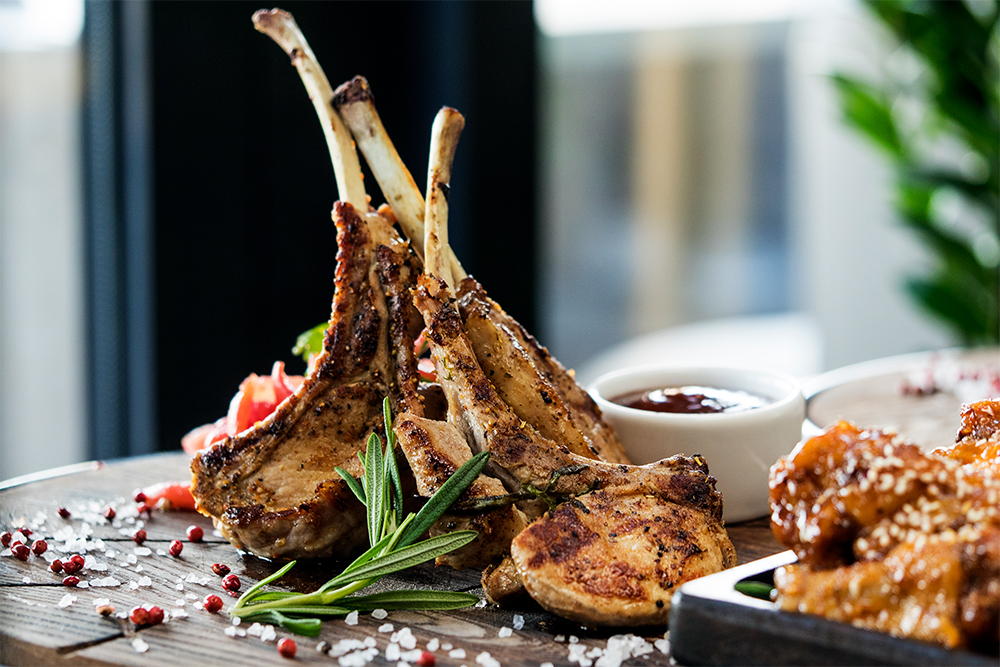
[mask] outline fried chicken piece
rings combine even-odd
[[[966,466],[983,469],[990,468],[995,475],[1000,475],[1000,400],[986,400],[962,406],[961,413],[962,424],[954,446],[938,448],[932,452],[940,457],[953,459]]]
[[[784,609],[822,615],[868,628],[939,643],[948,647],[971,647],[995,652],[1000,637],[1000,477],[984,461],[983,451],[997,442],[995,400],[964,410],[958,452],[924,452],[891,432],[859,429],[843,421],[800,445],[771,469],[772,528],[778,540],[796,552],[799,562],[775,572],[779,605]]]
[[[564,503],[529,526],[513,540],[511,554],[530,596],[549,611],[586,625],[629,626],[666,623],[673,591],[682,583],[733,566],[737,555],[721,523],[700,511],[649,495],[612,488],[591,493]]]

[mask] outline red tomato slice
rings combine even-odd
[[[418,360],[418,372],[421,378],[422,379],[429,382],[436,382],[436,370],[433,361],[428,358],[423,358]]]
[[[195,502],[190,490],[190,482],[164,482],[141,489],[147,498],[146,503],[151,506],[166,511],[178,511],[195,510]]]

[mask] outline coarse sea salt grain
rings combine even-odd
[[[177,599],[174,603],[174,605],[178,607],[182,607],[186,605],[186,600],[182,599]]]
[[[138,653],[143,653],[149,650],[149,646],[141,637],[137,637],[132,640],[131,644],[134,650]]]
[[[110,598],[98,598],[93,600],[93,605],[96,607],[110,604]]]
[[[112,576],[108,576],[108,577],[97,579],[92,580],[89,582],[91,586],[96,587],[115,587],[120,586],[122,582]]]
[[[439,648],[440,644],[439,640],[436,638],[432,638],[427,642],[426,646],[426,650],[433,653]]]
[[[416,663],[419,659],[422,653],[421,649],[414,649],[412,650],[403,652],[400,657],[402,662],[409,663]]]
[[[466,651],[461,648],[455,648],[457,649],[450,650],[448,654],[450,658],[459,659],[464,659],[466,656]]]
[[[445,642],[441,644],[441,649],[445,651],[449,651],[452,650],[453,646],[451,643]]]
[[[275,629],[273,625],[267,625],[261,633],[260,637],[261,641],[265,642],[272,641],[276,638],[276,633]]]
[[[173,618],[177,618],[177,619],[190,617],[189,615],[185,610],[181,609],[174,609],[172,613]]]
[[[189,600],[193,601],[198,599],[198,595],[189,592],[185,594],[185,598]]]
[[[381,633],[389,633],[393,632],[394,628],[393,624],[389,623],[385,623],[380,626],[377,631]]]
[[[60,600],[56,605],[60,608],[66,608],[73,604],[78,598],[74,595],[67,593]]]
[[[144,569],[142,565],[138,563],[134,569],[135,572],[139,573],[144,571]]]
[[[259,637],[262,633],[263,627],[260,623],[254,622],[246,631],[249,636]]]
[[[237,628],[234,626],[230,626],[224,629],[223,633],[230,637],[235,637],[236,635]]]
[[[550,662],[540,663],[540,667],[554,667],[554,664]]]
[[[490,653],[485,651],[476,656],[476,663],[482,665],[485,667],[500,667],[500,662],[496,659],[492,657]]]
[[[377,643],[376,638],[370,636],[363,639],[363,645],[368,648],[376,647]]]
[[[394,662],[399,660],[401,653],[399,645],[395,643],[389,643],[385,650],[385,658],[387,662]]]
[[[475,604],[475,608],[484,608],[488,603],[489,602],[485,599],[481,599]]]
[[[359,615],[357,611],[351,611],[345,618],[345,624],[353,626],[358,624],[358,617]]]
[[[371,614],[372,617],[378,620],[384,620],[388,615],[387,611],[383,609],[377,608],[372,611]]]
[[[140,546],[133,549],[133,554],[137,556],[141,556],[146,557],[151,555],[153,551],[149,548]],[[129,560],[133,563],[134,561]]]
[[[24,576],[22,579],[22,583],[27,584],[33,583],[30,577],[31,576]]]
[[[151,578],[147,576],[143,576],[137,582],[139,586],[146,587],[152,587],[152,582]]]
[[[514,630],[519,630],[523,629],[525,621],[523,616],[519,614],[514,614],[512,624]]]
[[[137,582],[133,580],[129,582],[129,589],[132,590],[136,590],[138,587],[138,582]]]
[[[403,649],[410,650],[415,648],[416,644],[416,639],[411,630],[407,626],[398,632],[398,642]]]
[[[128,564],[132,564],[133,565],[137,563],[137,556],[134,552],[133,554],[129,554],[126,556],[126,560]]]
[[[498,633],[498,637],[503,638],[511,637],[514,631],[509,627],[504,626],[500,629]]]

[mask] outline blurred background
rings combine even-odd
[[[467,120],[452,183],[450,238],[465,267],[585,384],[606,370],[638,363],[714,363],[770,367],[802,378],[871,358],[964,344],[995,343],[998,278],[996,0],[883,5],[879,12],[852,0],[660,1],[538,0],[531,2],[287,2],[334,86],[358,73],[369,78],[385,125],[418,183],[424,180],[431,119],[442,104],[460,108]],[[223,415],[242,378],[282,359],[297,373],[305,366],[290,353],[297,334],[328,318],[337,243],[329,213],[336,191],[322,133],[299,78],[280,49],[250,25],[257,3],[48,0],[0,1],[0,479],[79,461],[177,449],[185,431]],[[382,198],[368,173],[374,203]]]

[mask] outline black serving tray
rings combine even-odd
[[[776,568],[795,562],[795,553],[788,551],[683,584],[674,596],[670,616],[670,641],[672,657],[681,664],[700,665],[957,665],[998,667],[998,657],[958,650],[949,650],[935,645],[895,637],[814,616],[781,611],[772,603],[740,593],[734,587],[737,582],[748,580],[773,584],[773,573]]]

